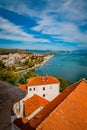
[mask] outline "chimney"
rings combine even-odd
[[[42,82],[44,82],[44,75],[42,78]]]
[[[25,91],[21,89],[11,85],[2,81],[0,81],[0,130],[11,130],[11,109],[14,103],[15,103],[20,100],[26,95],[26,91]]]

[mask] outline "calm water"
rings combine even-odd
[[[62,78],[67,79],[71,81],[72,82],[73,82],[80,79],[81,78],[87,78],[87,54],[55,54],[54,57],[53,57],[42,66],[41,66],[37,68],[36,67],[35,73],[41,75],[48,75],[46,74],[53,76],[60,77],[64,77]]]

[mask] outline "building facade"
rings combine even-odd
[[[28,111],[26,109],[27,109],[29,109],[29,107],[27,107],[26,108],[25,110],[25,101],[26,102],[30,99],[32,99],[31,102],[28,102],[28,106],[31,104],[32,107],[32,103],[33,97],[40,97],[37,99],[39,103],[40,100],[40,103],[38,104],[43,104],[41,103],[46,102],[52,101],[55,97],[59,95],[60,83],[57,79],[51,76],[43,76],[45,77],[40,76],[36,76],[36,77],[31,78],[27,80],[27,84],[23,84],[19,85],[19,87],[25,90],[27,90],[27,94],[25,98],[24,98],[14,105],[14,111],[16,114],[18,118],[23,117],[27,117],[29,119],[39,112],[39,111],[43,109],[46,104],[44,106],[40,105],[38,105],[37,109],[36,109],[37,111],[36,112],[31,110],[32,112],[32,113],[30,112],[31,113],[26,116],[25,111]],[[34,106],[36,105],[35,103]],[[35,102],[37,102],[36,100]],[[38,96],[35,96],[36,95]],[[32,115],[33,113],[33,116]]]
[[[59,95],[60,83],[55,77],[49,76],[37,76],[32,78],[31,78],[27,80],[27,88],[28,92],[27,97],[29,98],[33,96],[35,94],[36,94],[50,101],[52,101],[55,97]]]

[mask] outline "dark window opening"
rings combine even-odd
[[[43,90],[45,90],[45,87],[43,87]]]
[[[35,88],[32,89],[35,91]]]
[[[33,88],[28,89],[31,91],[32,89]]]
[[[45,97],[45,94],[43,94],[43,97]]]

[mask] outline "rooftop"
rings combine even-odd
[[[86,130],[87,128],[87,81],[84,79],[81,80],[71,85],[52,101],[47,105],[33,118],[29,121],[28,120],[23,130],[27,130],[27,128],[31,130],[35,129],[37,128],[38,130],[41,129],[45,130],[49,129],[62,130],[62,129],[67,130],[76,130],[74,129],[83,130],[83,129]]]
[[[43,107],[47,105],[49,102],[49,101],[35,94],[35,95],[28,99],[24,102],[24,106],[25,110],[24,108],[25,112],[26,117],[27,116],[31,114],[33,113],[31,112],[33,112],[38,108],[41,106]]]
[[[18,101],[22,99],[22,97],[23,99],[26,94],[26,91],[25,91],[10,84],[2,81],[0,81],[0,111],[2,109],[3,111],[3,107],[7,105],[8,103],[13,104]]]
[[[27,85],[25,84],[19,84],[19,88],[24,89],[22,90],[26,90],[27,89]]]
[[[27,80],[27,86],[33,86],[40,85],[51,84],[55,84],[59,83],[59,80],[57,78],[50,76],[38,76],[30,78]]]

